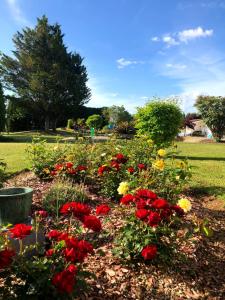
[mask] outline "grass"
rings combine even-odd
[[[7,167],[6,171],[11,174],[14,173],[18,172],[27,168],[29,168],[29,164],[28,159],[25,152],[27,145],[26,143],[0,143],[0,159],[2,159],[7,163]]]
[[[213,144],[187,143],[177,142],[179,152],[178,157],[182,159],[187,157],[191,166],[193,166],[193,176],[191,182],[191,188],[199,192],[206,193],[210,195],[215,195],[221,198],[225,199],[225,144]],[[62,137],[69,136],[73,136],[73,133],[67,132],[61,130],[54,134],[47,134],[35,132],[30,132],[12,133],[8,135],[4,135],[13,139],[13,141],[9,143],[5,142],[0,143],[0,159],[3,159],[7,164],[7,171],[11,174],[18,172],[25,169],[29,168],[29,162],[25,150],[27,146],[27,143],[31,142],[33,137],[42,137],[50,143],[55,143],[59,135]]]
[[[218,196],[220,198],[225,199],[225,144],[218,144],[182,143],[178,143],[179,157],[183,158],[187,157],[191,166],[193,166],[193,176],[191,182],[191,188],[198,192],[206,193],[206,194]]]

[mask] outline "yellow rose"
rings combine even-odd
[[[157,160],[156,161],[153,165],[153,167],[161,171],[163,171],[165,166],[165,164],[163,160],[159,159]]]
[[[176,180],[179,180],[180,178],[180,176],[176,176]]]
[[[43,171],[44,173],[49,174],[50,172],[51,171],[47,168],[44,168]]]
[[[191,203],[188,199],[184,198],[183,198],[179,200],[177,204],[185,211],[183,212],[187,212],[190,211],[192,207]]]
[[[121,182],[117,190],[120,195],[123,195],[127,194],[128,190],[129,190],[129,186],[128,182]]]
[[[159,149],[158,152],[157,152],[160,157],[164,157],[166,155],[166,151],[163,149]]]

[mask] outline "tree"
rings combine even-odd
[[[80,105],[87,103],[90,96],[90,90],[86,84],[88,79],[86,69],[83,63],[83,59],[79,54],[68,52],[66,47],[63,42],[63,36],[59,24],[50,25],[47,18],[44,15],[41,19],[37,19],[37,24],[34,29],[26,28],[16,34],[13,40],[15,47],[14,56],[10,57],[6,55],[2,55],[0,62],[0,75],[5,85],[5,88],[9,90],[23,103],[24,107],[28,108],[31,114],[39,116],[45,125],[45,130],[49,130],[50,124],[55,130],[57,122],[62,118],[73,116],[73,111],[78,109]]]
[[[139,135],[147,135],[158,146],[162,145],[166,145],[170,144],[178,133],[183,120],[183,116],[181,111],[177,104],[174,100],[169,99],[167,100],[155,99],[148,102],[144,107],[138,108],[138,111],[135,117],[136,119],[136,127]]]
[[[110,123],[114,125],[116,125],[120,123],[121,122],[128,122],[132,120],[132,116],[131,115],[124,107],[125,106],[119,106],[113,105],[113,106],[105,108],[102,111],[102,113],[105,119]]]
[[[101,116],[96,114],[93,115],[88,117],[88,119],[86,121],[86,125],[91,128],[92,127],[96,129],[100,129],[102,125],[103,120]]]
[[[197,100],[195,105],[201,114],[202,118],[212,132],[213,136],[220,141],[225,133],[225,97],[217,96],[198,96]]]
[[[3,92],[2,86],[0,81],[0,132],[4,131],[5,129],[6,114],[5,99]]]

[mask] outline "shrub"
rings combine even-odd
[[[72,119],[68,119],[67,124],[67,129],[73,129],[74,120]]]
[[[136,131],[132,123],[130,122],[120,122],[115,128],[113,131],[115,133],[120,135],[121,134],[135,134]]]
[[[156,257],[163,260],[171,258],[171,255],[175,250],[178,245],[178,237],[176,233],[181,226],[183,215],[191,209],[190,201],[186,199],[181,203],[185,208],[185,212],[182,206],[170,204],[167,200],[160,198],[153,192],[147,189],[138,189],[135,193],[126,195],[121,198],[121,204],[128,208],[127,212],[129,216],[119,233],[116,240],[116,247],[113,252],[120,257],[127,260],[142,259],[146,261],[151,261]]]
[[[182,123],[183,117],[182,113],[175,101],[169,100],[154,100],[149,102],[143,107],[138,109],[136,116],[136,126],[139,135],[146,135],[153,140],[154,144],[158,146],[171,144],[175,137],[179,133],[179,129]]]
[[[54,183],[43,199],[43,208],[51,214],[59,216],[59,208],[64,204],[69,201],[80,202],[82,203],[87,201],[88,200],[88,196],[86,192],[85,187],[81,184],[82,185],[75,184],[75,185],[69,180],[59,180],[55,182]]]
[[[99,115],[95,114],[90,116],[89,116],[87,120],[86,121],[86,125],[91,128],[100,129],[102,125],[103,121],[102,117]]]

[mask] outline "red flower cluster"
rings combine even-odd
[[[12,228],[10,230],[12,239],[13,238],[23,239],[24,238],[31,233],[32,227],[33,226],[29,226],[25,224],[17,224]]]
[[[96,214],[99,215],[107,215],[111,209],[110,208],[108,205],[102,204],[103,205],[98,205],[100,206],[96,207]]]
[[[182,216],[185,212],[179,206],[175,205],[171,205],[164,199],[160,198],[159,199],[155,193],[147,189],[138,189],[134,195],[128,194],[124,196],[120,199],[120,203],[128,206],[131,202],[135,204],[137,209],[135,213],[135,217],[147,223],[149,226],[154,227],[158,226],[162,221],[168,221],[175,211],[178,216]]]
[[[71,162],[64,162],[66,163],[57,164],[55,165],[54,170],[51,171],[51,175],[54,176],[59,175],[57,174],[64,173],[70,175],[74,175],[78,174],[87,170],[87,167],[82,165],[80,165],[76,167],[73,166],[75,165]]]
[[[98,170],[98,175],[101,175],[99,176],[103,175],[104,172],[109,172],[111,168],[106,165],[103,165],[99,167]]]
[[[13,257],[16,255],[15,251],[11,249],[7,249],[7,248],[5,249],[0,251],[0,269],[3,269],[8,267],[12,262]]]
[[[99,232],[102,228],[100,220],[95,216],[91,215],[90,216],[91,211],[89,207],[89,206],[86,205],[78,202],[68,202],[61,207],[60,211],[61,213],[66,215],[69,214],[73,214],[73,216],[82,222],[84,226],[85,227],[92,230],[96,232]],[[104,208],[102,208],[98,209],[100,210]],[[103,209],[105,210],[107,209],[105,208]]]
[[[73,262],[83,262],[89,253],[93,253],[93,246],[88,242],[84,240],[79,240],[73,237],[72,237],[65,240],[66,246],[66,247],[63,252],[63,253],[65,257],[66,261]]]
[[[145,247],[144,247],[141,253],[142,257],[146,260],[148,260],[152,259],[156,256],[157,250],[157,249],[156,245],[149,245]]]
[[[89,207],[87,205],[77,202],[68,202],[61,207],[60,212],[61,213],[66,215],[69,214],[74,214],[72,215],[82,221],[85,215],[89,215],[91,211]]]
[[[60,293],[72,293],[75,283],[75,277],[77,272],[77,268],[76,266],[71,264],[64,270],[62,272],[56,273],[52,279],[52,283],[57,289]]]

